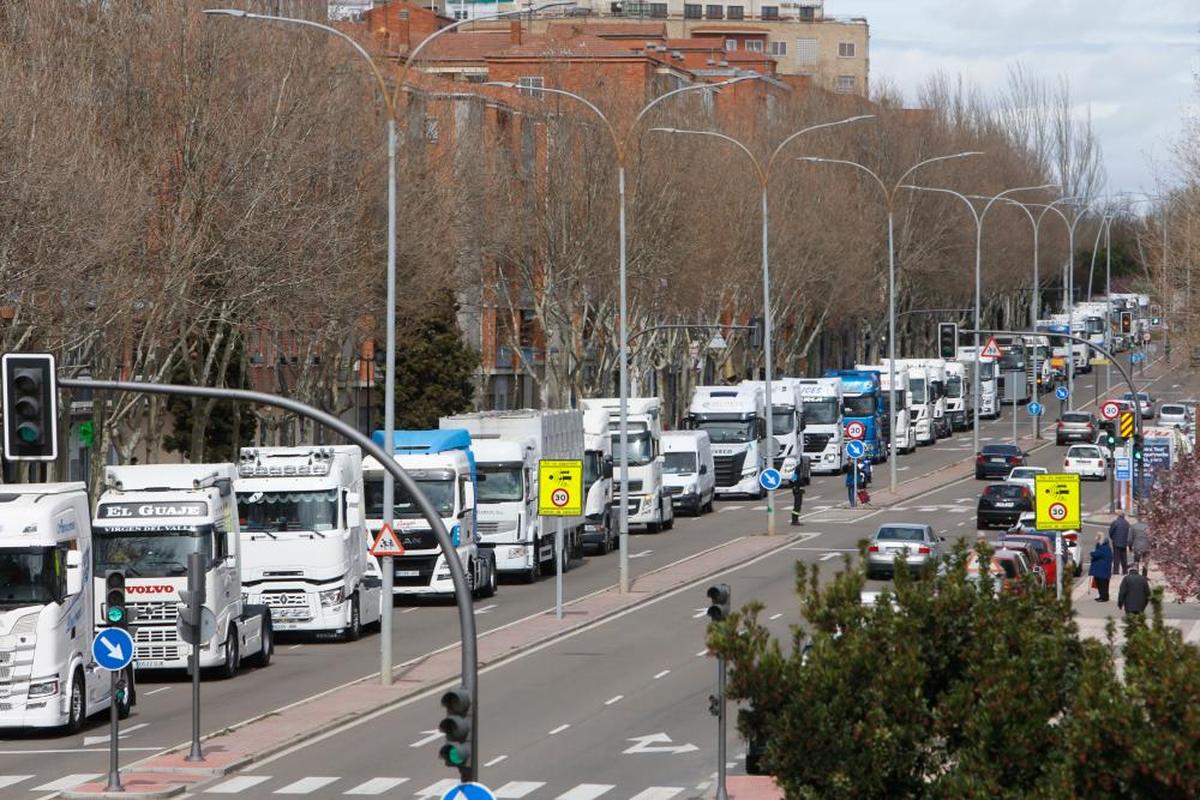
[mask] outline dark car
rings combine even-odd
[[[1001,479],[1006,478],[1013,467],[1026,466],[1026,458],[1027,454],[1014,444],[996,444],[994,445],[985,445],[976,457],[975,474],[975,479]]]
[[[987,486],[979,498],[977,506],[977,528],[982,529],[1000,526],[1011,527],[1018,522],[1022,513],[1032,511],[1034,507],[1034,496],[1027,486],[1019,484],[1002,483]]]
[[[1057,445],[1061,446],[1069,442],[1080,442],[1093,443],[1098,429],[1097,420],[1093,415],[1087,412],[1065,412],[1057,422],[1055,435]]]

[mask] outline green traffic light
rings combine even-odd
[[[17,430],[19,438],[26,444],[33,444],[37,442],[40,437],[39,431],[36,426],[26,423],[18,426]]]
[[[446,755],[448,761],[455,766],[462,766],[466,760],[462,752],[456,746],[450,746]]]
[[[112,607],[107,610],[107,617],[110,623],[119,623],[124,619],[125,613],[123,608]]]

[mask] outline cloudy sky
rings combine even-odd
[[[826,0],[826,15],[867,16],[871,27],[871,80],[888,79],[914,103],[917,89],[929,75],[940,70],[962,76],[986,90],[1004,85],[1010,66],[1019,62],[1031,72],[1053,82],[1062,74],[1070,79],[1073,99],[1082,111],[1088,108],[1103,144],[1110,191],[1154,190],[1156,175],[1170,179],[1172,145],[1179,137],[1185,115],[1198,116],[1195,75],[1200,68],[1200,2],[1196,0],[869,0]]]

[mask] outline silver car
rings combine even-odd
[[[870,540],[867,551],[866,573],[868,578],[893,574],[895,559],[899,557],[912,574],[918,574],[927,564],[938,560],[943,552],[944,537],[937,535],[929,525],[921,523],[888,523],[879,527]]]
[[[1158,410],[1158,421],[1160,425],[1182,428],[1187,428],[1190,422],[1190,418],[1186,406],[1178,403],[1162,403]]]

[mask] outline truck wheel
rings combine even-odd
[[[236,627],[231,625],[227,633],[223,656],[223,662],[217,669],[217,676],[222,679],[231,679],[237,675],[240,665],[240,655]]]
[[[597,546],[597,555],[607,555],[613,548],[613,539],[611,529],[606,522],[603,535]]]
[[[714,503],[715,493],[710,496],[707,502],[703,505],[702,509],[703,513],[712,513],[714,510]]]
[[[497,591],[497,573],[495,563],[494,554],[484,562],[487,574],[483,589],[481,596],[487,598],[494,597]]]
[[[522,582],[529,584],[536,582],[540,576],[541,572],[540,547],[540,542],[536,537],[532,543],[533,554],[532,552],[531,566],[521,573]]]
[[[351,598],[350,619],[344,635],[344,640],[349,642],[356,641],[361,638],[362,632],[362,627],[360,609],[360,595],[356,592]]]
[[[81,729],[86,716],[86,686],[83,671],[76,669],[73,675],[70,692],[68,721],[63,729],[64,733],[73,734],[78,733]]]
[[[269,615],[264,614],[262,618],[262,626],[261,630],[262,646],[261,651],[251,659],[252,664],[258,668],[263,668],[269,666],[273,655],[274,645],[273,627]]]
[[[669,519],[666,516],[666,512],[663,512],[664,521],[662,526],[664,530],[673,530],[675,521],[673,511],[672,509]],[[668,503],[671,501],[667,501]]]
[[[565,574],[570,570],[571,560],[571,555],[570,550],[566,545],[565,541],[562,549],[561,560],[562,564],[561,571]]]

